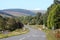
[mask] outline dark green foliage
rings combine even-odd
[[[18,29],[22,29],[24,27],[24,23],[23,25],[22,22],[18,19],[19,20],[16,19],[15,27]]]
[[[53,3],[47,10],[47,11],[43,16],[43,22],[45,25],[46,27],[47,25],[47,19],[49,15],[49,12],[53,9],[51,8],[55,5]]]
[[[43,23],[46,27],[47,25],[47,21],[48,13],[47,13],[43,15]]]
[[[36,24],[36,20],[33,16],[33,18],[30,22],[29,24],[31,25],[35,25]]]
[[[60,15],[60,4],[52,4],[52,6],[48,8],[47,14],[49,15],[47,15],[45,20],[47,20],[47,27],[51,29],[54,27],[55,29],[60,28],[60,26],[58,26],[60,23],[60,21],[57,20],[60,20],[60,16],[57,15]]]
[[[0,15],[0,31],[5,30],[5,28],[6,22],[4,18]]]
[[[54,4],[60,4],[60,0],[54,0]]]
[[[43,17],[44,21],[43,22],[45,25],[46,26],[51,29],[53,28],[56,29],[60,28],[60,20],[59,22],[60,18],[60,15],[59,17],[60,13],[60,1],[56,0],[54,0],[54,2],[47,10],[46,14],[44,14],[44,19]]]
[[[21,22],[25,24],[25,25],[28,24],[32,25],[39,24],[37,25],[43,24],[43,17],[42,13],[38,12],[35,16],[30,16],[20,17]]]
[[[54,5],[50,11],[49,10],[49,14],[47,20],[47,27],[50,28],[54,27],[55,24],[54,23],[55,18],[54,17],[56,13],[57,5]]]
[[[11,30],[12,30],[16,29],[15,24],[16,26],[16,22],[15,19],[11,18],[9,18],[6,25],[6,29]]]
[[[2,31],[7,30],[12,31],[16,29],[21,29],[25,26],[19,21],[20,20],[16,18],[16,19],[12,17],[11,18],[7,17],[4,17],[0,15],[0,31]]]
[[[56,11],[55,19],[56,17],[55,22],[55,28],[59,29],[60,27],[60,5],[59,3]]]
[[[43,24],[43,17],[42,13],[38,12],[36,16],[36,24]]]

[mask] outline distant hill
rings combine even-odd
[[[12,15],[2,11],[0,11],[0,15],[5,16],[10,16],[8,17],[12,16],[10,17],[16,17]]]
[[[5,10],[0,10],[11,15],[18,16],[26,16],[31,15],[35,15],[35,13],[29,10],[21,9],[3,9]]]
[[[35,14],[39,12],[43,13],[42,14],[46,13],[46,10],[33,10],[31,11],[35,13]]]
[[[32,10],[20,9],[3,9],[5,10],[0,10],[0,14],[2,14],[15,17],[15,16],[19,16],[17,17],[21,16],[25,16],[34,15],[38,12],[45,13],[47,11],[41,10]]]

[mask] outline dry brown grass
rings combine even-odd
[[[27,27],[25,30],[21,29],[18,29],[14,31],[7,34],[0,34],[0,39],[3,38],[12,37],[10,36],[15,36],[27,33],[28,31],[29,33],[29,29]]]

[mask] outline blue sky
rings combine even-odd
[[[14,8],[12,9],[16,8],[21,9],[19,8],[23,9],[34,10],[38,9],[37,10],[41,9],[39,10],[46,10],[53,2],[53,0],[0,0],[0,10],[3,9],[7,9]]]

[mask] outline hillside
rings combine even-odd
[[[35,13],[35,14],[39,12],[43,13],[42,14],[46,13],[46,10],[33,10],[31,11]]]
[[[15,16],[2,11],[0,11],[0,15],[5,16],[11,17],[15,17]]]
[[[10,16],[19,16],[17,17],[22,16],[27,16],[32,15],[32,16],[36,14],[38,12],[45,13],[47,11],[41,10],[32,10],[20,9],[3,9],[5,10],[0,10],[0,14],[2,14]]]
[[[16,16],[26,16],[31,15],[35,15],[35,13],[29,10],[21,9],[6,9],[2,10],[3,12]]]

